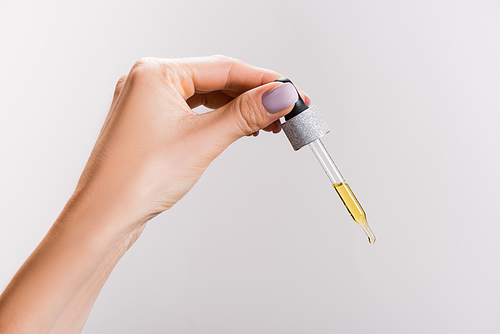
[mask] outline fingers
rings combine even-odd
[[[275,121],[266,127],[261,130],[268,132],[279,133],[281,130],[281,122],[278,120]],[[259,131],[254,132],[254,133],[246,135],[247,136],[252,136],[256,137],[259,135]]]
[[[220,55],[206,57],[199,57],[180,59],[168,59],[146,58],[141,59],[135,63],[129,74],[139,73],[140,71],[149,70],[156,71],[160,69],[164,77],[169,84],[173,84],[185,101],[193,97],[189,104],[192,108],[201,105],[205,97],[201,96],[194,97],[195,94],[204,94],[212,92],[219,91],[230,97],[234,98],[244,92],[267,83],[269,83],[282,76],[278,73],[270,70],[256,67],[234,58]],[[309,104],[310,100],[299,88],[299,93],[305,102]],[[220,107],[221,103],[214,102],[220,97],[215,98],[216,93],[213,98],[210,96],[214,103],[215,108]]]
[[[234,140],[242,136],[252,134],[262,129],[276,133],[280,131],[280,124],[274,122],[291,110],[291,106],[297,99],[297,92],[291,83],[274,83],[273,81],[282,76],[276,72],[252,66],[234,58],[222,56],[207,57],[180,59],[171,60],[167,59],[145,58],[136,62],[132,68],[128,77],[122,78],[117,85],[116,100],[124,83],[128,80],[141,79],[151,85],[151,77],[161,71],[160,79],[171,88],[175,89],[186,102],[186,107],[194,108],[200,105],[204,105],[210,108],[218,108],[219,112],[209,113],[211,118],[229,119],[225,122],[232,135],[230,137]],[[276,87],[277,90],[269,96],[286,96],[290,104],[284,104],[277,99],[267,98],[268,102],[266,106],[264,94]],[[311,100],[298,88],[299,93],[308,105]],[[288,112],[282,111],[289,108]]]
[[[264,131],[271,132],[275,133],[275,134],[280,132],[281,130],[281,123],[279,119],[267,126],[268,127],[263,128]]]
[[[212,56],[206,57],[169,60],[167,59],[160,60],[163,67],[163,72],[168,74],[174,71],[179,77],[179,91],[185,100],[197,93],[202,93],[221,90],[235,92],[238,94],[273,81],[283,75],[273,71],[252,66],[236,59],[224,56]]]

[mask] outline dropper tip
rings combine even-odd
[[[370,244],[374,244],[376,240],[376,238],[372,231],[371,230],[367,223],[360,225],[362,227],[368,238],[368,240]]]

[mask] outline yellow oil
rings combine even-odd
[[[376,239],[371,230],[367,222],[366,215],[364,211],[347,183],[343,182],[338,184],[333,184],[333,186],[343,202],[346,208],[355,222],[361,226],[367,235],[370,243],[373,244]]]

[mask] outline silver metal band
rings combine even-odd
[[[327,125],[316,106],[312,105],[307,109],[282,124],[282,127],[294,150],[296,151],[328,133],[330,131]]]

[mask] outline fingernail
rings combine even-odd
[[[271,90],[262,95],[262,103],[265,109],[270,113],[275,113],[288,107],[292,106],[298,100],[298,95],[296,90],[292,83],[282,83]]]

